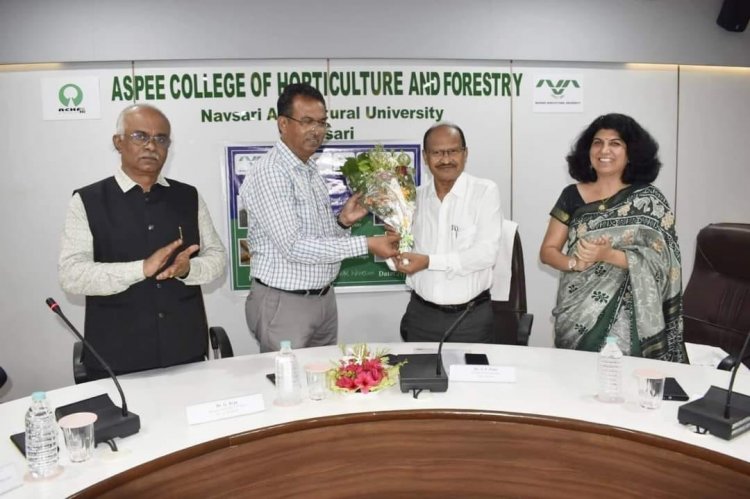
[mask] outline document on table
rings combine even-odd
[[[185,407],[189,424],[199,424],[259,412],[265,410],[263,398],[261,394],[250,395],[198,404]]]
[[[512,383],[516,382],[516,367],[485,365],[471,365],[459,364],[457,365],[451,365],[449,373],[449,380],[454,381],[502,383]]]

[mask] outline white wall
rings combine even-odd
[[[715,24],[723,0],[319,0],[313,3],[305,0],[131,0],[125,3],[119,0],[3,0],[0,4],[0,63],[140,60],[306,58],[422,58],[667,63],[750,66],[750,35],[729,32]]]
[[[721,2],[712,0],[470,1],[462,4],[438,0],[405,2],[321,1],[314,6],[302,1],[205,3],[188,1],[146,2],[66,2],[63,10],[59,2],[3,0],[0,4],[0,62],[101,61],[91,64],[0,69],[0,166],[2,170],[0,231],[5,234],[0,271],[0,316],[3,320],[0,362],[12,379],[0,393],[0,401],[25,396],[34,389],[49,389],[73,382],[70,366],[71,336],[42,303],[47,296],[57,296],[74,323],[82,325],[83,299],[60,294],[56,276],[57,252],[66,203],[73,189],[109,174],[119,159],[109,145],[116,113],[112,106],[96,121],[41,122],[38,78],[81,67],[91,74],[128,71],[132,60],[185,59],[181,62],[154,62],[155,67],[201,65],[195,59],[332,57],[331,64],[348,64],[345,58],[487,59],[486,63],[507,67],[509,59],[514,71],[548,70],[581,72],[597,91],[586,95],[587,106],[581,115],[541,116],[529,112],[529,88],[512,105],[512,121],[498,124],[495,135],[511,142],[498,171],[482,171],[508,190],[507,208],[520,223],[525,248],[530,311],[536,314],[532,345],[551,346],[549,315],[557,277],[539,264],[537,254],[550,207],[566,182],[564,157],[574,137],[593,116],[610,111],[629,112],[654,133],[661,145],[665,170],[658,183],[676,207],[686,277],[692,267],[695,234],[709,221],[749,221],[750,198],[745,195],[750,179],[744,146],[750,118],[750,71],[669,66],[632,68],[609,62],[649,62],[750,65],[750,35],[726,32],[714,24]],[[407,301],[406,293],[339,294],[341,340],[397,341],[399,319]],[[209,322],[227,327],[238,354],[257,351],[244,323],[243,296],[230,291],[227,279],[205,288]],[[176,146],[167,173],[200,187],[223,237],[227,228],[218,216],[224,211],[223,190],[215,173],[219,150],[208,150],[199,167],[187,167]],[[476,122],[465,123],[469,141],[489,141],[480,110]],[[181,131],[180,106],[166,107],[180,140],[198,143],[203,139]],[[84,137],[88,146],[71,148]],[[601,61],[605,64],[553,61]]]
[[[719,222],[750,223],[750,196],[747,191],[750,184],[750,157],[748,153],[750,130],[750,68],[739,69],[695,67],[680,67],[680,74],[678,153],[677,194],[678,233],[683,257],[683,287],[687,284],[694,263],[696,235],[700,229],[710,223]]]

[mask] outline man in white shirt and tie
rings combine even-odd
[[[438,122],[426,131],[423,142],[423,156],[434,179],[420,186],[417,191],[417,208],[413,225],[415,247],[413,252],[403,253],[396,259],[397,269],[407,275],[406,284],[414,290],[401,323],[402,336],[408,341],[439,341],[444,333],[472,303],[473,307],[448,339],[455,342],[492,342],[494,323],[489,290],[500,243],[503,217],[498,186],[492,181],[475,177],[464,171],[468,154],[464,133],[456,124]]]

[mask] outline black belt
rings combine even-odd
[[[452,305],[440,305],[426,300],[419,296],[416,292],[412,291],[412,297],[416,299],[419,302],[429,307],[445,312],[452,313],[464,311],[472,303],[476,305],[489,300],[491,298],[489,290],[485,290],[468,302],[462,304]]]
[[[326,295],[331,288],[330,284],[322,288],[318,289],[298,290],[287,290],[271,286],[265,283],[258,278],[254,278],[255,281],[262,285],[271,289],[293,294],[307,296],[322,296]]]

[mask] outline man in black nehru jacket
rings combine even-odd
[[[113,142],[121,157],[121,167],[110,177],[75,191],[68,207],[59,258],[59,278],[62,288],[68,293],[86,295],[85,336],[106,362],[119,374],[202,360],[207,352],[207,323],[200,286],[222,275],[226,262],[225,250],[215,231],[205,203],[194,187],[162,176],[161,171],[167,157],[170,144],[170,123],[161,111],[150,105],[136,104],[126,108],[119,116]],[[83,352],[89,379],[104,377],[108,374],[94,356]]]

